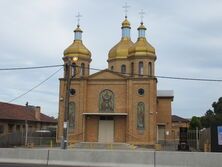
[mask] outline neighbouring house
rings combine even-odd
[[[58,121],[54,118],[41,113],[41,108],[38,106],[31,106],[27,105],[25,106],[14,104],[0,102],[0,136],[2,136],[10,134],[17,132],[25,133],[27,127],[28,132],[34,132],[37,130],[44,129],[48,127],[56,126]]]
[[[191,122],[187,119],[180,117],[176,115],[172,115],[172,140],[179,140],[179,133],[180,127],[185,127],[189,128],[189,122]]]

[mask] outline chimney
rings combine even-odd
[[[40,121],[40,110],[41,110],[40,106],[36,106],[35,108],[34,106],[35,115],[35,119],[39,121]]]

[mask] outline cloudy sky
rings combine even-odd
[[[126,1],[113,0],[111,1],[95,0],[0,0],[0,68],[36,66],[62,64],[63,51],[73,41],[73,30],[76,26],[77,22],[76,16],[79,11],[83,16],[80,23],[83,30],[83,42],[92,53],[92,60],[91,67],[102,69],[107,67],[107,59],[108,51],[121,39],[121,23],[124,18],[124,10],[122,7]],[[155,47],[157,55],[156,68],[156,75],[167,76],[201,78],[218,79],[222,79],[222,0],[169,0],[165,1],[161,0],[127,0],[128,4],[131,6],[128,13],[128,18],[131,23],[131,37],[134,42],[137,38],[137,28],[140,22],[139,12],[142,8],[146,13],[144,19],[144,23],[147,28],[147,40]],[[213,101],[216,101],[222,94],[222,82],[206,82],[175,80],[158,79],[158,89],[165,89],[174,90],[173,113],[183,117],[199,116],[204,114],[206,110],[210,108]],[[60,68],[45,69],[14,71],[0,71],[1,80],[0,85],[0,101],[7,102],[30,89],[44,80]],[[28,94],[12,102],[23,105],[28,101],[30,105],[40,105],[44,113],[50,115],[57,117],[58,113],[58,101],[59,83],[58,78],[62,76],[62,70],[45,83]]]

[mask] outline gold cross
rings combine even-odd
[[[143,22],[143,20],[145,13],[142,8],[141,11],[138,13],[140,14],[141,22]]]
[[[76,14],[77,19],[77,23],[78,27],[80,23],[80,17],[82,17],[82,15],[80,15],[79,11],[77,16]]]
[[[129,9],[130,7],[127,3],[126,1],[125,4],[123,7],[125,10],[124,9],[125,13],[125,18],[127,18],[128,7]]]

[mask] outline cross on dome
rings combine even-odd
[[[125,18],[127,18],[128,8],[130,8],[130,7],[127,3],[126,1],[125,4],[123,7],[125,10],[124,9],[125,14]]]
[[[141,20],[141,23],[143,23],[143,20],[145,13],[142,8],[140,12],[139,12]]]
[[[79,27],[80,23],[80,17],[82,17],[82,16],[79,11],[77,16],[76,14],[77,20],[77,24]]]

